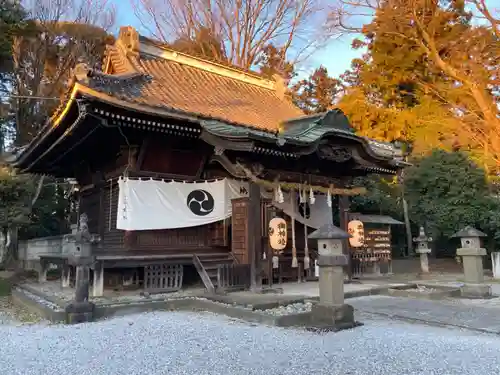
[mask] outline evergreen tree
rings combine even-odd
[[[394,22],[395,9],[406,9],[404,1],[395,0],[386,2],[378,8],[374,20],[363,28],[364,40],[354,40],[353,48],[367,48],[367,53],[363,60],[354,60],[351,69],[342,76],[347,88],[347,95],[342,99],[340,106],[350,117],[354,126],[361,134],[388,141],[403,139],[413,143],[415,153],[423,154],[436,147],[451,149],[456,142],[459,123],[450,111],[448,106],[428,87],[443,89],[452,89],[453,82],[447,79],[429,64],[426,54],[417,43],[409,41],[407,35],[415,32],[410,23]],[[469,21],[468,15],[460,7],[455,11],[450,11],[450,15],[436,23],[436,34],[443,35],[442,43],[446,45],[453,38],[457,31],[449,28],[458,24],[466,28]]]
[[[485,172],[468,158],[466,154],[459,152],[448,152],[441,150],[434,150],[429,156],[415,160],[414,165],[405,172],[405,193],[412,219],[420,225],[425,224],[430,234],[437,239],[441,237],[447,240],[455,232],[467,225],[472,225],[488,233],[490,237],[500,239],[499,219],[500,205],[497,199],[491,196]]]
[[[18,97],[10,101],[12,111],[15,115],[16,133],[16,144],[23,145],[30,142],[59,104],[57,99],[67,90],[67,83],[72,75],[72,70],[75,65],[82,62],[93,68],[100,68],[106,44],[113,42],[113,38],[103,28],[86,23],[70,22],[35,21],[30,29],[15,38],[13,44],[13,74],[15,78],[13,85],[12,93]],[[46,98],[44,101],[38,98]]]
[[[353,111],[363,99],[366,103],[365,108],[370,110],[368,118],[390,118],[394,120],[389,137],[402,135],[415,143],[415,152],[427,152],[429,147],[458,148],[469,153],[488,170],[490,175],[500,164],[500,126],[498,80],[498,67],[500,63],[500,42],[494,22],[489,26],[472,22],[474,16],[467,11],[463,1],[424,1],[388,0],[380,2],[354,0],[348,3],[340,0],[348,8],[336,13],[338,18],[349,13],[360,12],[360,8],[367,7],[376,12],[373,21],[362,29],[365,37],[363,41],[356,41],[355,47],[364,46],[369,51],[361,69],[355,70],[359,77],[358,85],[349,90],[342,103],[348,110]],[[368,124],[366,119],[362,124],[354,124],[362,128],[378,128],[379,124]],[[387,116],[380,116],[380,112],[386,112]],[[340,25],[345,25],[342,19]]]
[[[333,107],[341,91],[340,82],[336,79],[329,76],[326,68],[320,65],[309,77],[298,82],[292,88],[293,96],[295,104],[307,114],[319,113],[327,111]]]
[[[26,26],[25,18],[26,13],[19,2],[11,0],[0,0],[0,155],[4,150],[7,142],[12,138],[13,130],[13,125],[11,117],[11,112],[7,100],[13,78],[12,63],[13,63],[12,54],[12,48],[14,37],[20,33]]]
[[[25,21],[26,13],[18,1],[10,0],[0,0],[0,72],[8,71],[11,67],[12,59],[12,45],[14,36],[19,34],[19,33],[25,26]]]
[[[272,44],[267,44],[263,49],[256,61],[259,71],[266,78],[272,79],[274,75],[280,75],[288,84],[296,75],[294,64],[286,60],[286,53],[285,49],[276,47]]]
[[[8,53],[8,58],[1,60],[0,78],[7,82],[0,106],[0,113],[4,118],[1,131],[13,126],[16,145],[25,145],[31,141],[59,103],[58,99],[67,89],[68,80],[72,77],[72,69],[77,63],[84,62],[93,68],[101,65],[105,45],[112,41],[112,37],[108,35],[104,28],[90,24],[88,20],[96,20],[105,24],[113,20],[107,16],[112,15],[108,8],[90,7],[86,1],[69,1],[47,2],[42,8],[34,2],[29,11],[29,20],[25,20],[26,14],[17,1],[0,0],[0,54]],[[18,235],[29,236],[33,235],[40,236],[54,235],[67,232],[69,203],[67,184],[48,178],[22,175],[2,165],[0,171],[0,226],[4,242],[8,233],[11,240],[6,252],[7,259],[0,260],[2,262],[16,259]]]

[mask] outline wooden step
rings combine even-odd
[[[231,264],[235,262],[229,253],[213,253],[211,254],[203,254],[203,256],[193,255],[193,263],[199,274],[205,286],[209,292],[214,293],[217,287],[218,275],[218,271],[219,265],[226,264]]]
[[[224,252],[220,253],[206,253],[194,254],[197,256],[201,259],[218,258],[226,258],[231,257],[231,254],[228,252]]]
[[[229,263],[227,262],[233,263],[234,261],[234,259],[226,256],[227,257],[209,257],[211,258],[198,257],[202,263],[212,264],[213,263]]]

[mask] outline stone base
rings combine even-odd
[[[352,328],[362,325],[354,320],[354,310],[352,306],[347,304],[334,306],[319,304],[313,304],[311,313],[309,330],[320,331],[335,331]]]
[[[263,288],[255,292],[258,294],[283,294],[283,288],[279,287],[263,287]]]
[[[75,324],[89,322],[93,321],[94,311],[95,305],[90,302],[73,302],[66,306],[65,310],[66,314],[66,324]]]
[[[460,289],[461,297],[466,298],[475,298],[479,299],[486,298],[492,298],[492,290],[490,285],[484,284],[464,284]]]
[[[429,280],[433,278],[431,274],[430,273],[426,273],[420,272],[418,273],[417,274],[417,278],[421,280]]]

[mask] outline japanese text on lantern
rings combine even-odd
[[[286,221],[281,218],[272,218],[269,223],[269,241],[270,247],[274,250],[278,250],[276,251],[282,250],[286,247],[287,241],[287,228]]]
[[[364,226],[362,222],[358,220],[353,220],[348,223],[348,233],[352,236],[349,239],[350,246],[355,247],[361,247],[365,244],[365,239]]]

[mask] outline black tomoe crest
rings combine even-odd
[[[214,209],[215,202],[213,197],[210,193],[205,190],[195,190],[190,192],[187,198],[187,205],[193,214],[200,216],[205,216],[211,213]]]

